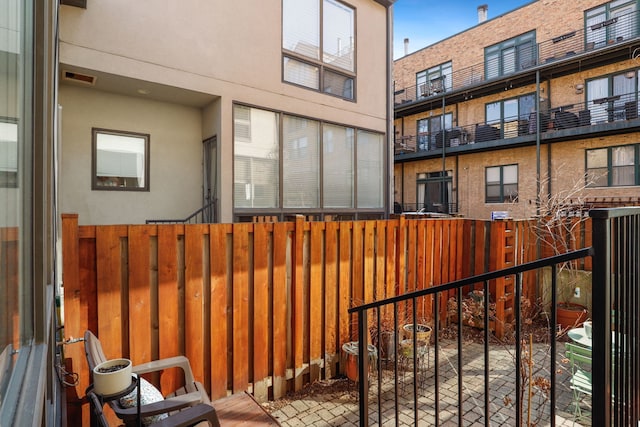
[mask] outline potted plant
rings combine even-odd
[[[108,360],[97,365],[93,370],[93,384],[95,393],[102,395],[114,395],[123,392],[127,387],[131,385],[132,379],[132,364],[130,359],[116,359]]]

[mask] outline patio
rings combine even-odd
[[[287,403],[283,406],[271,401],[264,405],[283,426],[359,426],[357,391],[356,384],[346,379],[324,380],[310,387],[307,393],[297,393],[286,398]],[[491,346],[490,357],[491,422],[497,425],[515,425],[515,396],[514,369],[515,361],[512,348],[500,345]],[[399,413],[399,426],[411,426],[416,425],[412,406],[413,392],[412,371],[405,371],[398,380],[398,404],[394,403],[394,386],[393,369],[386,369],[384,365],[393,363],[383,361],[382,402],[382,423],[378,422],[378,410],[375,393],[370,401],[370,422],[374,425],[395,425],[395,411],[397,405]],[[484,383],[476,373],[484,369],[483,355],[483,344],[465,343],[463,353],[464,377],[463,392],[465,397],[463,406],[465,425],[484,425],[482,407]],[[440,426],[457,426],[457,404],[458,386],[456,378],[457,360],[455,341],[442,340],[440,355]],[[568,387],[568,365],[564,361],[564,345],[559,344],[557,359],[558,371],[556,389],[556,426],[591,425],[574,423],[571,404],[572,392]],[[419,425],[436,425],[433,412],[434,356],[433,348],[430,354],[430,366],[419,383]],[[536,425],[549,425],[549,401],[539,406],[534,402],[531,415],[532,423],[538,415],[540,420]],[[534,357],[537,363],[548,357],[548,345],[534,344]],[[372,388],[377,388],[377,374],[370,378]],[[526,404],[524,420],[526,423]]]

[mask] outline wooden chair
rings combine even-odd
[[[184,374],[185,386],[166,396],[164,400],[144,405],[140,409],[140,416],[145,417],[167,413],[171,414],[201,404],[205,404],[213,409],[209,398],[203,385],[195,380],[188,359],[182,355],[170,358],[164,359],[133,366],[132,371],[137,374],[155,372],[170,368],[180,367]],[[107,360],[104,354],[101,343],[91,331],[86,331],[84,335],[85,352],[90,372],[99,364]],[[138,412],[137,407],[125,407],[120,404],[119,400],[115,399],[108,402],[118,418],[124,421],[126,426],[137,425]],[[199,411],[188,410],[193,415]],[[182,418],[173,418],[174,421],[180,421]],[[184,415],[188,420],[190,415]],[[175,425],[173,424],[157,424],[161,425]],[[215,417],[215,410],[213,416]]]
[[[570,387],[573,391],[574,421],[581,420],[588,418],[588,415],[583,415],[580,404],[586,395],[592,396],[592,374],[591,370],[592,360],[592,352],[591,348],[584,347],[579,345],[567,342],[565,345],[565,356],[569,359],[571,366],[571,376]]]

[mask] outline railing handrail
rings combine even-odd
[[[144,221],[146,224],[157,223],[188,223],[194,218],[208,209],[215,207],[217,200],[214,200],[203,206],[188,216],[184,219],[153,219]]]
[[[431,287],[414,291],[386,299],[360,305],[355,307],[349,308],[348,312],[351,314],[379,307],[445,291],[451,290],[478,283],[492,280],[549,266],[555,264],[566,262],[582,258],[593,255],[593,250],[591,246],[583,249],[572,251],[562,254],[520,264],[515,266],[489,272]]]

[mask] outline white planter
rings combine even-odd
[[[113,395],[121,392],[131,385],[132,377],[132,364],[130,359],[112,359],[99,364],[93,369],[93,378],[94,390],[96,394],[105,395]],[[118,366],[122,366],[121,369],[105,372],[103,371],[111,369]]]

